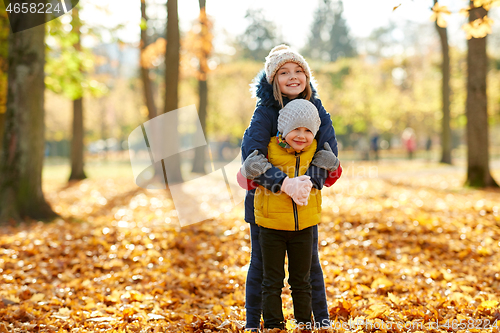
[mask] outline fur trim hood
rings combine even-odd
[[[266,106],[275,106],[281,108],[279,104],[275,99],[273,95],[273,88],[272,84],[268,83],[266,75],[265,70],[261,70],[253,80],[251,86],[252,97],[257,97],[257,106],[261,105]],[[313,101],[320,98],[316,89],[316,82],[312,76],[310,80],[310,84],[312,91],[312,95],[310,101],[315,102]],[[283,100],[285,105],[289,101],[286,97]]]

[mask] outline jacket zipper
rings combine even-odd
[[[294,214],[295,224],[295,231],[299,231],[298,213],[297,208],[297,204],[292,200]],[[295,168],[295,172],[294,177],[298,177],[299,168],[300,164],[300,155],[297,154],[297,152],[295,152],[296,162]]]

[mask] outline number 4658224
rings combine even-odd
[[[54,12],[59,13],[62,11],[59,7],[59,2],[52,10],[52,3],[21,3],[23,4],[17,3],[9,3],[6,9],[7,12],[12,13],[42,13],[40,14],[47,13],[52,13]]]

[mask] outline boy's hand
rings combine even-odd
[[[293,178],[286,177],[282,183],[281,190],[292,198],[295,203],[301,206],[307,205],[310,192],[312,188],[312,183],[309,176],[304,175],[299,177]]]
[[[329,171],[335,171],[340,164],[340,162],[333,152],[328,142],[325,142],[324,147],[325,150],[321,150],[315,153],[314,157],[311,163],[312,164],[321,168],[325,169]]]
[[[267,158],[263,154],[259,154],[258,150],[254,150],[245,160],[241,168],[241,174],[246,178],[252,180],[260,176],[273,166],[268,162]]]

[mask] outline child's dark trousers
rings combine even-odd
[[[261,228],[255,224],[250,224],[251,249],[252,247],[251,259],[246,282],[246,328],[259,328],[262,311],[262,282],[263,276],[262,259],[262,255],[259,238]],[[312,286],[312,307],[315,323],[320,323],[325,326],[329,325],[329,318],[323,274],[318,254],[318,227],[316,224],[313,228],[312,261],[310,277],[310,282]]]
[[[259,238],[262,252],[263,268],[263,273],[262,292],[264,328],[284,328],[285,324],[282,309],[281,291],[284,286],[285,270],[285,256],[288,255],[289,276],[288,281],[291,287],[294,310],[294,316],[297,323],[311,327],[311,295],[310,274],[312,254],[313,228],[311,227],[298,231],[287,231],[270,229],[261,227]]]

